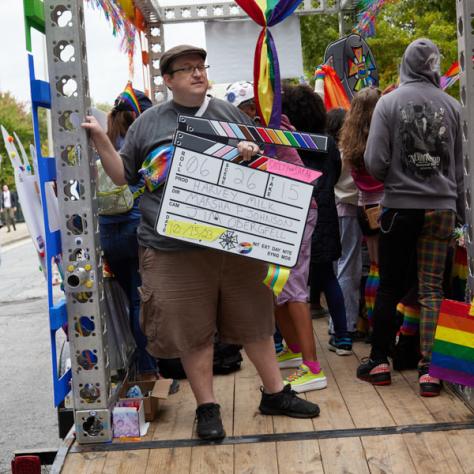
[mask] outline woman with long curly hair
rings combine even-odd
[[[376,292],[379,282],[378,257],[378,245],[379,229],[374,227],[369,218],[369,213],[378,211],[384,192],[383,184],[371,176],[364,167],[364,154],[369,133],[373,112],[377,103],[381,96],[381,91],[373,86],[363,89],[356,94],[352,102],[341,131],[340,148],[343,158],[351,166],[351,173],[358,190],[358,218],[361,229],[366,242],[371,263],[365,287],[365,300],[368,318],[371,324]]]

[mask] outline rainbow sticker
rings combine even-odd
[[[239,248],[238,252],[243,255],[247,255],[251,253],[253,249],[253,245],[249,242],[243,242],[239,243]]]

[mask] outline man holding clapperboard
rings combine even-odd
[[[207,96],[208,82],[205,50],[187,45],[181,45],[170,49],[162,55],[160,66],[165,84],[173,92],[173,99],[143,113],[131,126],[119,155],[94,117],[88,116],[82,126],[89,131],[107,173],[117,185],[138,183],[142,175],[145,179],[146,189],[140,204],[142,217],[138,232],[140,248],[140,270],[143,284],[141,288],[142,307],[141,324],[148,339],[147,350],[157,358],[171,358],[180,357],[197,402],[197,435],[203,439],[219,439],[225,436],[218,405],[213,392],[212,369],[214,336],[217,330],[222,341],[244,345],[247,354],[259,373],[263,384],[260,411],[264,414],[308,418],[319,416],[319,407],[315,404],[299,398],[289,385],[284,386],[275,356],[273,340],[274,324],[272,291],[263,284],[269,266],[264,262],[230,253],[202,247],[180,240],[161,235],[155,230],[173,150],[172,143],[179,115],[192,116],[251,125],[250,118],[228,103]],[[246,161],[259,152],[259,147],[251,141],[240,141],[237,146],[241,156]]]

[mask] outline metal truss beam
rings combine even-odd
[[[466,241],[466,246],[468,253],[468,285],[472,298],[474,291],[474,220],[473,211],[474,207],[473,180],[474,174],[469,170],[474,167],[474,141],[473,137],[474,115],[474,71],[471,57],[474,46],[474,35],[472,30],[471,21],[474,15],[474,0],[456,1],[457,9],[458,54],[460,69],[460,97],[462,109],[461,124],[462,131],[465,197],[467,230]]]
[[[235,2],[221,1],[223,2],[205,3],[196,3],[185,5],[161,7],[157,6],[162,23],[172,23],[219,20],[225,20],[248,19],[247,15]],[[343,10],[353,11],[354,7],[354,0],[304,0],[294,13],[300,16],[304,15],[323,14],[337,14]]]
[[[65,274],[64,289],[66,295],[72,374],[72,389],[74,404],[76,437],[80,443],[106,442],[112,440],[111,412],[117,393],[113,391],[110,381],[110,364],[102,272],[102,265],[97,210],[95,157],[90,146],[86,132],[78,124],[82,117],[90,113],[90,102],[85,33],[83,0],[78,0],[65,4],[60,0],[46,0],[44,4],[46,41],[51,97],[51,111],[59,207],[62,220],[60,227],[64,270]]]

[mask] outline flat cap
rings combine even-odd
[[[207,52],[203,49],[195,46],[187,45],[178,45],[164,52],[160,60],[160,66],[161,74],[169,74],[171,67],[172,62],[176,59],[182,56],[194,54],[200,55],[204,61],[207,56]]]

